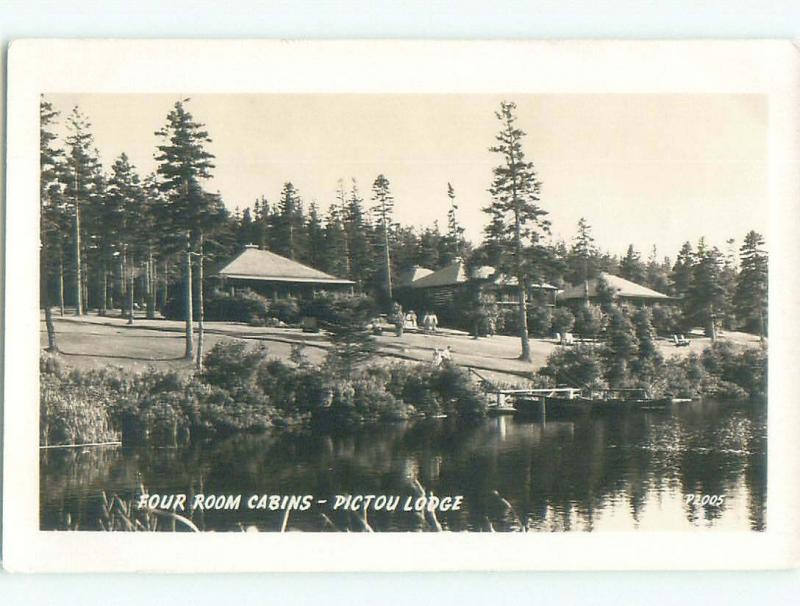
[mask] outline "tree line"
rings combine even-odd
[[[215,167],[209,131],[188,110],[189,99],[178,100],[164,119],[154,151],[156,171],[142,176],[124,152],[106,168],[101,162],[88,119],[77,106],[64,119],[66,135],[61,141],[55,132],[60,113],[43,97],[40,104],[41,302],[45,310],[50,349],[57,349],[51,316],[51,306],[63,313],[68,305],[78,316],[93,308],[101,315],[118,308],[133,323],[137,307],[152,319],[171,297],[183,297],[186,314],[185,358],[201,360],[203,353],[203,284],[208,265],[226,262],[246,244],[254,244],[331,274],[353,280],[358,292],[369,294],[389,309],[402,272],[415,264],[435,270],[463,257],[470,266],[491,265],[517,281],[521,358],[530,359],[527,289],[531,283],[546,281],[561,286],[590,279],[602,272],[615,274],[678,298],[687,323],[706,326],[719,322],[727,327],[766,332],[767,258],[763,236],[751,230],[737,251],[730,240],[725,252],[704,242],[684,244],[673,262],[652,249],[646,261],[631,244],[623,258],[602,251],[595,243],[588,220],[581,218],[573,242],[551,241],[548,214],[541,202],[542,182],[522,149],[526,134],[517,124],[515,103],[503,102],[496,114],[500,127],[490,150],[499,159],[488,188],[490,196],[483,242],[473,248],[458,219],[457,191],[449,182],[438,197],[447,210],[447,225],[418,228],[399,224],[394,217],[394,198],[389,177],[378,174],[365,197],[355,179],[338,181],[336,194],[323,213],[317,200],[306,201],[292,183],[286,181],[276,202],[260,196],[251,208],[229,212],[220,194],[207,190]],[[193,322],[198,322],[196,349]],[[192,317],[193,306],[199,310],[199,318]]]
[[[90,121],[77,106],[63,119],[66,135],[61,141],[55,132],[60,112],[42,96],[40,110],[41,301],[45,311],[51,350],[57,350],[51,316],[53,306],[63,315],[67,306],[79,317],[92,308],[101,316],[116,308],[133,323],[136,309],[143,308],[150,319],[174,296],[182,296],[187,315],[185,358],[201,360],[203,345],[203,302],[191,299],[203,297],[204,274],[209,263],[220,264],[229,260],[247,244],[254,244],[339,277],[354,280],[358,291],[372,294],[384,304],[392,301],[394,277],[413,264],[438,269],[470,251],[457,218],[455,189],[448,183],[440,198],[448,210],[448,226],[420,228],[401,225],[394,220],[394,201],[388,177],[377,175],[368,198],[361,193],[357,180],[339,180],[336,195],[323,216],[316,200],[307,204],[291,181],[284,184],[278,200],[272,203],[262,196],[249,208],[229,213],[219,193],[207,191],[215,167],[209,132],[188,112],[188,99],[177,101],[156,133],[159,142],[153,151],[157,170],[143,177],[124,152],[106,169],[95,144]],[[196,351],[193,337],[195,319],[199,326]],[[192,317],[192,308],[200,310],[197,319]]]

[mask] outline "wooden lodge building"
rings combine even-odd
[[[325,291],[352,293],[354,282],[336,277],[269,251],[260,249],[254,245],[247,245],[241,253],[216,273],[220,280],[222,288],[233,291],[246,288],[270,298],[275,299],[291,296],[301,299],[311,298],[315,293]]]
[[[483,266],[469,270],[463,259],[457,259],[452,263],[434,272],[421,268],[424,274],[399,288],[397,295],[405,309],[413,309],[418,312],[433,311],[442,319],[448,320],[453,310],[453,305],[457,298],[464,293],[467,285],[477,285],[485,291],[494,294],[495,302],[500,306],[518,304],[517,283],[516,278],[509,278],[499,273],[492,266]],[[538,301],[548,306],[555,305],[558,288],[552,285],[544,283],[529,285],[528,299],[533,302]]]
[[[615,300],[639,306],[660,303],[671,303],[677,301],[677,299],[615,275],[602,272],[598,277],[566,288],[557,298],[558,304],[571,305],[585,301],[598,302],[598,283],[601,278],[605,281]]]

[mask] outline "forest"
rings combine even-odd
[[[714,326],[767,334],[767,253],[763,235],[750,230],[738,244],[732,237],[722,249],[703,240],[687,242],[671,257],[653,248],[644,254],[630,245],[622,258],[596,245],[589,220],[581,218],[572,241],[554,240],[541,198],[541,183],[523,148],[525,133],[516,123],[514,102],[504,102],[496,113],[500,129],[490,150],[499,158],[488,191],[483,242],[467,242],[458,214],[457,185],[443,181],[441,192],[430,192],[447,213],[447,222],[422,228],[402,225],[394,220],[395,201],[389,177],[379,173],[365,192],[355,179],[339,179],[333,201],[305,200],[291,181],[285,182],[277,201],[262,196],[242,209],[208,188],[216,160],[208,150],[211,132],[189,112],[189,99],[177,100],[156,134],[159,142],[153,151],[157,169],[142,176],[124,153],[105,165],[96,147],[89,118],[76,106],[65,115],[43,96],[40,106],[41,216],[41,305],[50,319],[50,313],[83,315],[90,309],[103,316],[116,309],[133,323],[137,311],[154,319],[177,297],[187,312],[186,358],[194,357],[193,320],[202,324],[207,275],[240,251],[245,244],[254,244],[355,283],[356,292],[368,295],[386,312],[394,298],[393,288],[404,269],[417,265],[435,270],[463,257],[470,266],[489,264],[518,280],[520,295],[517,329],[522,343],[522,359],[529,358],[526,345],[531,317],[525,286],[543,280],[560,287],[592,278],[600,272],[609,272],[676,298],[682,326]],[[61,119],[66,133],[62,140],[54,133]],[[197,359],[202,357],[202,332]]]

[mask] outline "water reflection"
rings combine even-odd
[[[95,529],[103,492],[132,496],[141,482],[152,493],[256,494],[309,495],[331,501],[336,494],[370,494],[415,495],[414,480],[438,496],[464,495],[463,509],[438,515],[443,528],[454,530],[514,530],[520,527],[538,531],[677,530],[703,528],[725,530],[764,530],[766,510],[766,414],[761,405],[706,402],[666,411],[652,411],[574,419],[496,417],[472,425],[443,420],[365,427],[352,432],[249,435],[181,449],[142,448],[80,451],[43,451],[41,457],[41,523],[43,529]],[[280,529],[283,513],[242,509],[238,511],[196,511],[190,516],[201,529],[236,530],[253,525],[264,531]],[[310,531],[353,528],[352,515],[320,505],[303,512],[292,512],[288,528]],[[370,512],[369,524],[377,530],[418,530],[426,526],[422,516],[399,512]],[[725,496],[721,503],[703,497]]]

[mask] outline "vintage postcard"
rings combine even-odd
[[[797,298],[800,91],[797,48],[787,42],[335,42],[23,41],[12,46],[9,58],[4,536],[4,564],[13,570],[84,571],[671,569],[772,568],[796,565],[798,552]]]

